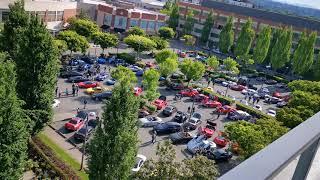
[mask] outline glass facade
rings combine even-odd
[[[138,20],[136,19],[131,19],[130,22],[130,27],[133,27],[138,26]]]
[[[154,31],[155,29],[155,22],[153,21],[149,21],[148,26],[148,30],[150,31]]]
[[[147,21],[145,20],[141,20],[140,28],[141,26],[141,28],[146,30],[147,26]]]
[[[116,16],[115,19],[114,27],[117,28],[122,29],[126,29],[127,22],[127,18],[122,16]]]
[[[104,19],[104,20],[103,24],[106,25],[111,26],[112,17],[113,16],[109,14],[105,14]]]

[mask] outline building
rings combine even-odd
[[[218,1],[208,0],[204,0],[199,4],[197,4],[183,1],[179,2],[180,10],[180,15],[179,26],[178,30],[181,31],[183,27],[186,17],[187,11],[192,10],[194,15],[195,24],[192,34],[193,35],[200,38],[203,25],[210,11],[212,11],[214,15],[214,24],[211,30],[208,43],[209,47],[218,47],[219,35],[229,16],[234,16],[234,24],[235,38],[236,40],[243,24],[250,18],[251,18],[253,22],[253,26],[254,30],[258,33],[262,30],[262,28],[269,25],[273,28],[278,28],[286,26],[288,27],[292,27],[294,32],[293,39],[293,48],[297,45],[301,32],[306,31],[310,32],[315,31],[320,32],[320,22],[312,19],[307,19],[300,17],[292,16],[268,11],[264,11],[259,9],[240,6]],[[320,48],[320,37],[318,36],[316,43],[316,53],[318,53]]]

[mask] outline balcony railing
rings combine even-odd
[[[317,154],[317,162],[319,158],[317,153],[320,137],[320,112],[319,112],[272,143],[265,148],[249,158],[219,178],[219,180],[254,180],[277,179],[290,179],[297,180],[312,179],[319,179],[320,170],[318,166],[316,170],[317,178],[314,178],[314,174],[313,167],[310,174],[309,174],[315,155]]]

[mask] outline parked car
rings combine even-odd
[[[249,79],[246,77],[244,76],[239,78],[237,83],[240,85],[245,86],[247,86]]]
[[[187,113],[181,112],[182,111],[177,111],[177,112],[174,118],[173,117],[173,121],[180,123],[184,123],[188,118],[188,117]]]
[[[165,98],[165,96],[161,96],[156,100],[152,103],[152,104],[156,106],[158,110],[160,110],[166,106],[167,106],[166,96]]]
[[[93,59],[87,56],[83,56],[85,57],[81,57],[81,61],[82,60],[86,63],[90,64],[94,64],[95,63],[95,59]]]
[[[201,125],[201,114],[197,113],[193,113],[193,114],[188,122],[184,124],[184,128],[187,130],[195,130],[200,123]]]
[[[92,126],[83,126],[82,128],[77,131],[74,135],[74,137],[76,140],[81,141],[88,140],[94,129]]]
[[[68,78],[76,76],[83,76],[83,74],[79,72],[75,71],[64,71],[66,72],[62,72],[60,75],[61,78]]]
[[[253,108],[258,110],[261,111],[262,111],[262,106],[257,104],[253,106]]]
[[[219,148],[217,149],[212,149],[211,151],[207,151],[206,155],[208,159],[211,159],[216,161],[217,162],[221,162],[230,160],[232,158],[232,154],[231,152],[224,149]]]
[[[287,105],[289,103],[285,101],[280,101],[282,102],[278,102],[276,106],[280,108],[281,108]]]
[[[60,103],[61,102],[57,99],[54,99],[52,104],[52,108],[54,108],[59,107]]]
[[[247,100],[241,99],[240,102],[241,103],[245,105],[249,106],[249,104]]]
[[[86,81],[78,83],[79,88],[93,88],[98,86],[98,83],[97,82],[89,81]]]
[[[169,137],[173,144],[183,144],[187,143],[194,138],[194,135],[190,134],[192,133],[186,132],[178,132],[176,133],[170,134]]]
[[[223,106],[222,105],[222,103],[218,101],[210,100],[206,101],[204,101],[203,100],[202,105],[209,108],[215,108]]]
[[[147,116],[151,114],[146,110],[142,109],[143,110],[139,110],[138,115],[139,118],[142,118]]]
[[[266,81],[266,78],[264,77],[257,77],[256,80],[259,81],[263,81],[261,82]]]
[[[95,94],[92,95],[92,99],[102,101],[102,100],[111,98],[112,94],[112,91],[107,91],[103,92]]]
[[[276,97],[280,99],[282,98],[282,94],[281,96],[280,92],[276,91],[271,95],[274,97]]]
[[[179,123],[175,122],[164,122],[166,123],[161,123],[155,126],[154,126],[153,130],[157,132],[157,134],[168,134],[178,132],[182,131],[181,130],[181,125]]]
[[[147,117],[143,118],[140,118],[139,121],[142,127],[152,127],[156,125],[157,125],[162,122],[162,119],[158,117]]]
[[[168,106],[164,108],[162,112],[163,115],[169,117],[170,116],[177,111],[177,108],[173,106]]]
[[[81,64],[83,65],[79,65],[77,69],[79,71],[84,71],[88,70],[93,66],[89,64]]]
[[[241,91],[247,88],[245,87],[247,86],[239,85],[232,85],[228,86],[231,87],[229,88],[235,91]]]
[[[269,85],[273,85],[277,84],[277,81],[275,80],[267,80],[266,79],[265,84]]]
[[[180,94],[185,97],[192,97],[200,93],[195,89],[186,89],[181,91],[180,90]]]
[[[109,79],[106,81],[107,86],[108,85],[114,85],[116,82],[117,81],[113,78]]]
[[[144,72],[143,70],[140,70],[136,72],[136,76],[143,76]]]
[[[83,76],[72,76],[74,77],[69,77],[67,81],[68,82],[78,83],[79,82],[89,81],[89,79]]]
[[[134,87],[134,95],[136,96],[140,96],[143,90],[141,89],[143,88],[138,87]]]
[[[198,132],[199,130],[199,134],[205,135],[206,138],[208,138],[212,137],[215,131],[216,130],[214,126],[210,125],[206,125],[205,127],[199,127]]]
[[[95,79],[97,81],[101,81],[105,80],[108,76],[109,75],[105,72],[102,72],[98,74]]]
[[[250,120],[252,117],[249,113],[239,110],[231,112],[228,114],[228,119],[236,121],[239,120]]]
[[[193,100],[196,102],[200,102],[206,99],[209,99],[209,97],[203,94],[198,94],[196,95],[195,95]]]
[[[221,147],[225,147],[228,143],[228,141],[225,137],[221,136],[218,136],[214,138],[213,142],[217,145]]]
[[[222,114],[226,114],[230,112],[237,110],[236,109],[228,105],[223,105],[225,106],[218,107],[216,110],[217,112]]]
[[[82,128],[83,124],[84,126],[85,119],[83,119],[79,117],[74,117],[66,123],[65,126],[66,129],[71,131],[75,131],[81,128]]]
[[[190,153],[195,154],[196,154],[198,150],[205,150],[209,149],[216,148],[216,147],[215,143],[214,143],[205,139],[207,138],[203,135],[200,136],[196,137],[195,137],[191,140],[189,141],[187,145],[187,149]]]
[[[144,163],[147,159],[144,155],[138,154],[137,153],[136,162],[134,166],[135,167],[130,170],[134,173],[138,172]]]
[[[99,86],[96,87],[91,88],[87,88],[85,91],[85,93],[92,95],[92,94],[101,93],[105,91],[106,89]]]
[[[132,65],[131,65],[128,67],[131,71],[136,72],[143,70],[143,69],[138,66]]]
[[[245,94],[250,95],[257,94],[258,92],[256,90],[252,89],[244,89],[240,92],[245,95],[247,95]]]
[[[181,90],[185,88],[186,87],[182,84],[184,83],[171,83],[168,87],[168,89],[177,90]]]
[[[267,113],[267,115],[269,115],[273,117],[277,116],[276,115],[276,111],[271,109],[269,109]]]
[[[269,97],[265,98],[265,101],[263,102],[274,104],[276,104],[283,101],[282,99],[275,97]]]

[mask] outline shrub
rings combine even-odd
[[[146,104],[145,107],[147,108],[150,113],[154,113],[157,109],[157,107],[155,107],[155,106],[150,104]]]
[[[132,64],[136,63],[135,62],[135,57],[127,53],[119,53],[117,56],[117,58],[122,59],[127,63]]]

